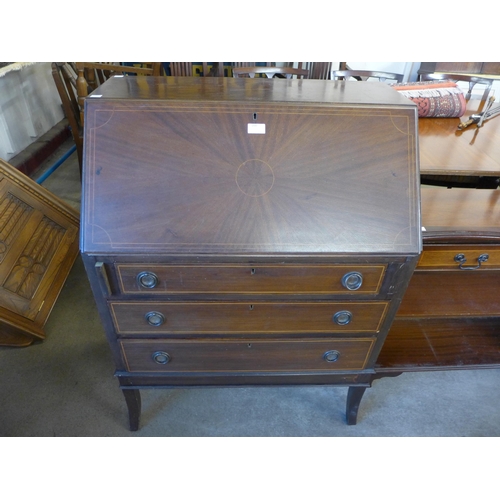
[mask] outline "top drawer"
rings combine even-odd
[[[253,265],[157,265],[117,264],[117,274],[121,292],[127,294],[143,293],[174,294],[209,293],[264,294],[345,294],[350,293],[371,294],[375,295],[379,292],[383,279],[386,266],[382,265]]]
[[[418,269],[427,269],[429,270],[436,269],[456,270],[478,268],[476,269],[500,269],[500,248],[496,246],[466,245],[449,245],[441,247],[425,247],[417,266]]]

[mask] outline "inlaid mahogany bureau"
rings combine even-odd
[[[270,79],[113,77],[86,99],[85,108],[81,251],[116,366],[116,373],[127,402],[131,430],[139,428],[140,388],[167,387],[318,384],[368,387],[376,360],[416,264],[421,248],[416,107],[388,86],[378,83]],[[356,406],[348,401],[348,414]]]

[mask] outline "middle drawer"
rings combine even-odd
[[[257,333],[352,332],[366,332],[375,333],[379,330],[386,313],[388,302],[362,301],[350,302],[242,302],[130,302],[110,302],[110,308],[118,335],[126,334],[229,333]]]

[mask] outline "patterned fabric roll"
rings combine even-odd
[[[429,82],[413,82],[392,84],[393,88],[399,92],[404,96],[410,99],[418,106],[418,117],[440,117],[444,118],[455,117],[460,117],[465,113],[466,107],[466,103],[464,95],[462,91],[455,82],[451,81]]]

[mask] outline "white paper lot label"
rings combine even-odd
[[[248,134],[265,134],[266,132],[266,125],[264,124],[253,123],[249,123],[247,128]]]

